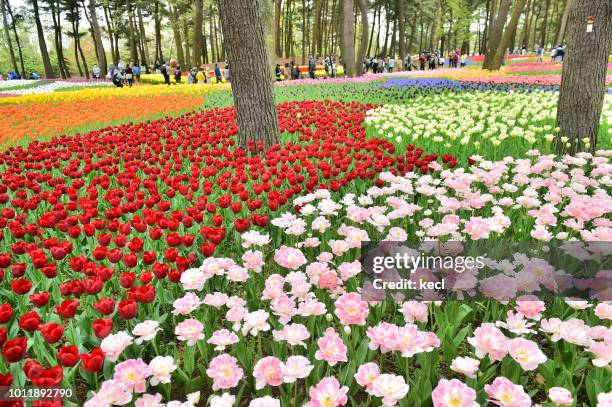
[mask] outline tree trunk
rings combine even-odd
[[[567,25],[567,52],[564,59],[557,114],[557,125],[560,129],[557,139],[557,152],[562,153],[574,154],[578,151],[595,151],[597,143],[597,137],[606,89],[605,84],[609,51],[612,44],[612,3],[608,0],[577,0],[572,7],[569,14]],[[592,30],[587,29],[587,17],[593,17]],[[585,138],[589,141],[587,145]]]
[[[10,56],[14,71],[19,73],[19,67],[18,67],[16,58],[10,34],[6,8],[5,5],[4,0],[0,0],[0,11],[2,15],[3,23],[3,27],[7,44],[9,51]]]
[[[140,37],[142,44],[142,50],[141,61],[140,61],[142,65],[149,65],[149,56],[150,56],[148,44],[145,27],[142,14],[141,8],[137,4],[137,13],[139,24]]]
[[[431,27],[429,41],[429,51],[434,52],[437,45],[437,26],[439,21],[441,17],[441,0],[436,0],[436,5],[434,18]]]
[[[194,32],[193,33],[193,50],[192,55],[193,59],[192,66],[195,67],[200,67],[202,63],[202,49],[203,37],[202,33],[203,19],[203,0],[195,0]]]
[[[114,31],[111,24],[110,16],[110,8],[107,6],[103,6],[103,8],[109,39],[111,50],[111,59],[113,60],[113,64],[118,64],[118,58],[116,57],[117,53],[115,48],[114,35]]]
[[[214,20],[214,17],[212,5],[209,10],[209,17],[210,15],[209,25],[211,49],[211,63],[212,63],[216,62],[215,49],[216,45],[215,32],[213,18]]]
[[[479,50],[479,54],[481,55],[485,53],[487,40],[488,40],[489,22],[492,20],[490,12],[490,9],[492,5],[492,0],[487,0],[486,5],[485,16],[485,20],[483,32]]]
[[[128,36],[130,52],[130,60],[138,64],[138,56],[133,21],[133,12],[132,7],[131,0],[127,0],[126,2],[128,18],[127,26],[128,30]]]
[[[540,46],[545,47],[546,45],[546,37],[548,25],[548,19],[550,4],[550,0],[545,0],[544,9],[543,8],[544,14],[542,24],[540,28]]]
[[[302,16],[302,26],[301,45],[301,49],[302,63],[304,63],[307,43],[307,9],[306,0],[302,0],[302,10],[301,8]]]
[[[511,19],[505,31],[497,49],[495,54],[495,58],[491,62],[488,69],[493,70],[499,70],[502,64],[508,46],[516,31],[517,25],[526,3],[526,0],[518,0],[512,13]]]
[[[19,56],[21,71],[21,76],[24,77],[26,76],[25,66],[23,56],[20,38],[17,31],[16,26],[16,22],[12,10],[9,0],[4,0],[5,2],[6,9],[11,19],[11,26],[17,47],[18,52]]]
[[[80,58],[78,51],[78,31],[76,25],[76,19],[78,22],[78,16],[74,14],[74,8],[70,10],[73,15],[70,22],[72,26],[72,33],[74,49],[74,56],[78,71],[80,77],[84,77],[84,73],[81,65]]]
[[[530,27],[529,26],[530,14],[533,3],[534,0],[528,0],[528,2],[526,8],[524,21],[523,26],[521,33],[521,47],[524,46],[526,47],[528,42],[528,35]]]
[[[512,2],[512,0],[502,0],[496,17],[492,24],[490,24],[490,34],[487,46],[487,50],[483,64],[483,69],[489,69],[496,56],[496,53],[502,39],[503,31]]]
[[[404,61],[406,52],[405,45],[405,0],[397,0],[397,16],[399,28],[399,36],[398,40],[399,44],[399,57],[402,62]]]
[[[561,18],[559,31],[556,38],[555,42],[556,43],[552,45],[557,45],[562,44],[564,40],[567,23],[569,13],[573,5],[575,0],[566,0],[566,2],[563,13]]]
[[[79,30],[79,8],[78,3],[74,3],[76,4],[76,22],[75,26],[76,30],[76,46],[82,61],[83,66],[85,74],[85,76],[88,80],[90,78],[88,65],[81,46],[80,38],[81,36]],[[78,62],[78,57],[77,60]]]
[[[314,16],[313,39],[313,46],[311,52],[312,55],[319,54],[322,48],[322,37],[321,30],[322,32],[321,24],[322,0],[314,0],[313,8],[315,12]]]
[[[44,33],[40,17],[38,4],[38,0],[32,0],[33,9],[34,13],[34,17],[36,26],[39,45],[40,50],[45,72],[45,76],[48,80],[55,77],[52,67],[47,48],[45,41]]]
[[[285,11],[284,26],[285,24],[284,33],[285,37],[284,44],[284,54],[285,58],[289,58],[291,53],[292,34],[291,29],[292,19],[291,14],[292,16],[291,9],[291,0],[286,0],[285,5]]]
[[[371,29],[369,41],[367,51],[367,57],[371,56],[371,51],[374,34],[376,27],[376,20],[379,9],[379,7],[375,7],[374,12],[373,19],[373,23]]]
[[[342,0],[342,32],[341,43],[342,57],[345,67],[345,75],[349,77],[354,77],[356,72],[355,59],[355,47],[354,36],[353,13],[353,0]]]
[[[411,19],[409,24],[411,29],[410,36],[408,41],[407,48],[406,52],[409,54],[413,53],[412,52],[414,41],[416,34],[416,22],[412,19]],[[416,15],[415,18],[416,20]]]
[[[178,18],[178,13],[175,7],[169,1],[168,5],[170,21],[171,23],[174,37],[174,41],[177,53],[177,58],[178,64],[183,68],[185,64],[185,60],[182,39]]]
[[[383,45],[382,53],[381,57],[385,57],[387,55],[388,43],[390,25],[389,21],[390,15],[389,8],[385,6],[385,20],[386,24],[385,37]]]
[[[96,10],[96,4],[95,0],[89,0],[90,22],[92,29],[96,46],[97,59],[98,65],[101,71],[101,75],[105,75],[107,71],[107,64],[106,57],[102,40],[101,31],[98,22]]]
[[[206,64],[209,62],[208,55],[207,36],[206,29],[206,25],[203,20],[202,27],[202,55],[203,63]]]
[[[182,27],[183,31],[184,46],[185,64],[180,66],[182,67],[180,68],[184,69],[188,68],[187,64],[190,64],[192,60],[191,55],[191,47],[189,41],[189,28],[186,20],[184,22]]]
[[[155,41],[156,50],[155,53],[155,60],[159,63],[164,60],[161,42],[161,14],[159,9],[160,5],[159,0],[155,0],[154,13],[154,19]]]
[[[312,17],[311,19],[312,13],[312,8],[308,6],[306,14],[306,46],[305,51],[302,56],[301,64],[304,65],[306,60],[306,53],[310,51],[312,46],[312,33],[311,29],[312,23]],[[306,0],[303,0],[304,4],[306,4]]]
[[[423,51],[423,43],[424,37],[423,39],[424,34],[423,17],[423,15],[421,11],[419,18],[420,31],[419,46],[419,53],[422,53]]]
[[[282,0],[275,0],[274,3],[274,43],[275,57],[280,58],[282,54],[281,28],[280,24],[281,20],[282,4]]]
[[[368,24],[368,10],[366,0],[356,0],[361,16],[361,32],[360,45],[358,51],[356,63],[356,68],[358,75],[362,75],[364,70],[364,66],[363,61],[365,60],[368,44],[368,37],[369,33]]]
[[[487,50],[490,39],[492,26],[494,25],[495,18],[497,14],[497,7],[500,0],[490,0],[487,4],[487,17],[485,27],[485,39],[483,45],[483,50],[481,53],[486,55]]]
[[[51,11],[52,17],[54,36],[55,45],[59,68],[61,77],[65,79],[70,77],[70,72],[67,65],[66,60],[63,53],[63,45],[61,27],[61,11],[59,5],[59,0],[56,5],[55,0],[50,0],[49,3]]]
[[[398,19],[394,18],[392,28],[391,39],[389,48],[387,56],[388,55],[392,56],[393,57],[396,44],[396,38],[397,20]]]
[[[272,84],[268,70],[269,64],[264,37],[264,31],[261,20],[259,0],[242,0],[240,1],[222,1],[218,3],[220,19],[232,74],[231,84],[235,105],[239,135],[238,136],[239,146],[246,150],[249,146],[249,141],[255,143],[253,147],[255,152],[265,151],[280,142],[280,132]]]

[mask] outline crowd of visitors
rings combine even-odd
[[[363,70],[374,74],[391,73],[396,71],[431,70],[444,67],[453,68],[462,68],[466,66],[468,56],[459,49],[449,51],[445,57],[442,51],[425,51],[415,56],[409,54],[402,60],[393,56],[380,57],[374,56],[365,58],[363,62]],[[186,73],[186,84],[213,84],[231,81],[231,71],[228,63],[208,65],[204,65],[184,71],[176,60],[172,59],[167,63],[163,61],[155,61],[153,72],[161,74],[166,85],[172,84],[170,78],[174,76],[174,82],[178,84],[183,83],[183,74]],[[334,78],[338,76],[339,67],[343,65],[342,58],[333,54],[324,57],[319,55],[308,57],[307,64],[302,66],[298,65],[294,58],[283,64],[277,63],[274,69],[275,76],[277,81],[303,79],[307,78],[314,79],[318,77]],[[111,80],[117,87],[132,86],[141,81],[141,73],[150,73],[150,69],[146,65],[140,66],[132,61],[125,67],[120,61],[117,65],[111,64],[106,78]],[[551,55],[551,60],[555,62],[563,62],[566,49],[566,44],[561,44],[552,48]],[[22,79],[18,72],[9,69],[5,78],[0,71],[0,80],[11,80]],[[538,61],[543,63],[545,50],[541,45],[535,44],[534,51]],[[94,63],[91,73],[93,79],[101,79],[101,68]],[[513,54],[527,55],[527,48],[523,46],[512,50]],[[36,71],[28,74],[28,79],[40,79]]]
[[[141,83],[141,71],[149,72],[148,67],[143,65],[142,69],[138,64],[131,62],[125,67],[120,61],[117,65],[111,64],[106,77],[112,81],[115,86],[120,87],[126,86],[131,87],[136,83]],[[101,73],[100,69],[96,64],[92,69],[92,74],[94,79],[99,79]]]
[[[211,66],[207,66],[193,67],[187,71],[183,71],[177,61],[173,59],[167,63],[164,61],[156,61],[154,67],[155,72],[163,75],[165,85],[171,85],[170,77],[174,77],[174,82],[181,85],[183,73],[186,73],[186,84],[204,84],[208,83],[213,84],[231,81],[231,73],[229,63],[226,62],[223,68],[218,62]]]

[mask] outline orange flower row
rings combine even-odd
[[[77,100],[47,103],[32,103],[21,105],[0,105],[0,146],[4,146],[38,138],[44,138],[77,131],[82,132],[126,121],[138,121],[162,115],[172,115],[193,109],[203,104],[203,95],[180,95],[136,96],[128,98]]]

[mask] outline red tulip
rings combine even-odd
[[[27,378],[31,380],[40,376],[43,370],[42,366],[36,361],[30,359],[25,362],[25,363],[23,367],[23,370]]]
[[[16,278],[23,277],[25,274],[27,267],[28,266],[24,263],[16,263],[11,265],[11,274]]]
[[[215,244],[211,242],[205,242],[200,246],[200,250],[205,257],[209,257],[213,256],[215,249]]]
[[[17,362],[21,360],[24,356],[27,348],[27,337],[17,337],[12,339],[5,342],[2,353],[6,361],[10,363]]]
[[[0,387],[9,387],[12,385],[13,381],[13,377],[11,373],[8,373],[4,374],[0,373]]]
[[[39,387],[53,387],[58,385],[61,383],[63,375],[63,369],[59,366],[55,366],[49,369],[43,369],[37,377],[31,379],[33,384]]]
[[[0,326],[0,348],[4,345],[7,339],[8,334],[7,332],[7,328],[4,326]]]
[[[137,302],[150,303],[155,299],[155,287],[151,285],[144,285],[134,289],[135,298],[134,298]]]
[[[113,323],[112,319],[98,319],[92,322],[92,326],[95,336],[102,339],[109,335],[113,327]]]
[[[40,325],[41,319],[39,315],[36,311],[31,311],[23,314],[19,319],[19,325],[21,329],[28,332],[32,332],[37,330]]]
[[[248,220],[249,219],[239,218],[234,221],[234,225],[236,230],[240,233],[242,233],[249,229],[250,224]]]
[[[135,283],[136,277],[135,273],[129,272],[124,272],[121,274],[120,281],[120,285],[124,288],[130,288]]]
[[[2,304],[0,307],[0,323],[5,323],[11,320],[14,312],[11,305],[7,303],[8,304]]]
[[[8,268],[11,263],[11,255],[10,253],[6,253],[4,254],[0,254],[0,268]]]
[[[32,286],[32,281],[24,278],[20,278],[12,281],[11,284],[12,289],[16,294],[23,295],[29,292]]]
[[[68,299],[63,301],[60,305],[56,306],[55,312],[63,318],[66,319],[72,318],[75,314],[78,306],[78,300],[75,299],[69,300]]]
[[[50,294],[47,292],[43,292],[39,293],[31,293],[29,297],[31,302],[37,307],[44,307],[48,302],[50,298]]]
[[[49,322],[39,327],[39,329],[44,338],[47,343],[52,344],[58,342],[62,337],[64,329],[64,325],[59,325],[53,322]]]
[[[63,366],[70,367],[74,366],[78,363],[79,359],[79,355],[77,347],[74,345],[69,345],[65,346],[60,346],[57,355],[58,359]]]
[[[104,362],[104,352],[99,348],[94,348],[90,353],[86,354],[81,354],[80,357],[83,363],[83,369],[88,372],[94,373],[99,371],[102,367]]]
[[[128,320],[133,319],[137,314],[137,304],[135,300],[127,299],[120,302],[118,306],[118,310],[119,314],[123,319]]]

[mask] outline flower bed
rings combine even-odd
[[[11,90],[3,90],[3,94],[21,95],[40,94],[45,94],[72,89],[77,87],[82,88],[90,87],[95,88],[99,87],[114,86],[111,81],[103,80],[82,80],[78,81],[74,80],[70,81],[64,80],[59,80],[55,81],[29,81],[27,82],[41,83],[37,86],[34,86]]]
[[[431,151],[439,153],[451,150],[459,156],[466,157],[472,154],[480,154],[490,159],[500,159],[507,155],[518,157],[534,147],[546,151],[551,151],[551,143],[555,134],[554,126],[558,96],[554,93],[546,92],[537,92],[527,93],[490,91],[482,92],[464,91],[443,93],[421,98],[415,98],[403,104],[391,104],[378,107],[368,112],[366,120],[369,134],[378,137],[386,137],[401,147],[409,144],[416,143]],[[608,122],[608,116],[612,110],[612,100],[608,98],[602,119],[603,124]],[[602,142],[609,146],[604,137]]]
[[[211,256],[234,253],[247,239],[256,244],[268,241],[258,232],[266,229],[270,217],[299,193],[324,187],[337,191],[350,184],[350,190],[373,183],[380,171],[427,173],[438,158],[418,150],[403,152],[384,140],[367,139],[361,125],[370,106],[355,103],[305,102],[279,105],[279,119],[287,141],[261,157],[251,157],[234,147],[236,129],[234,108],[212,110],[138,124],[117,126],[71,137],[59,137],[45,143],[32,143],[26,148],[10,148],[0,155],[0,215],[2,249],[0,253],[3,299],[0,308],[3,354],[1,382],[19,385],[45,383],[50,386],[64,383],[86,389],[99,391],[97,400],[112,393],[116,397],[131,397],[132,390],[142,391],[141,379],[155,366],[169,373],[157,378],[166,399],[172,395],[168,378],[176,379],[178,395],[210,384],[208,377],[224,376],[234,360],[228,356],[210,360],[209,373],[194,373],[194,351],[208,346],[197,334],[199,322],[172,315],[168,306],[183,295],[178,282],[194,281],[188,268]],[[116,375],[134,383],[97,384]],[[158,359],[171,353],[182,368],[173,373],[172,360]],[[124,348],[129,345],[134,351],[135,361],[125,361]],[[455,165],[455,158],[449,155],[439,160],[441,166]],[[168,329],[151,343],[157,332],[156,322]],[[181,309],[189,308],[189,297],[174,304]],[[133,341],[128,333],[142,333],[142,340]],[[138,357],[154,364],[144,368]],[[163,344],[164,354],[152,355]],[[256,324],[244,332],[257,333]],[[250,318],[254,325],[259,317],[257,313]],[[183,323],[169,328],[179,317]],[[240,355],[254,354],[244,348]],[[224,343],[220,332],[217,347]]]
[[[447,169],[429,176],[381,174],[378,186],[337,196],[324,189],[293,199],[295,209],[278,213],[269,232],[250,231],[242,234],[234,246],[175,277],[180,284],[168,287],[159,279],[137,283],[125,273],[111,277],[105,285],[119,284],[138,301],[138,309],[120,302],[117,318],[114,301],[102,300],[84,313],[103,313],[87,343],[99,343],[93,336],[103,337],[99,350],[83,356],[82,369],[103,370],[104,381],[85,406],[96,406],[108,400],[155,404],[174,398],[191,407],[201,397],[218,406],[239,404],[287,406],[353,405],[422,405],[447,406],[450,397],[470,407],[496,401],[515,406],[530,406],[533,402],[583,400],[593,406],[611,397],[607,370],[612,356],[609,349],[612,332],[606,325],[612,317],[611,304],[557,299],[547,304],[517,289],[516,299],[504,305],[496,301],[470,302],[365,301],[359,291],[359,249],[363,240],[387,239],[399,242],[417,237],[463,236],[474,239],[499,238],[512,233],[515,239],[547,239],[547,233],[561,239],[608,240],[612,231],[608,216],[612,211],[612,200],[605,190],[609,187],[611,151],[602,151],[595,157],[588,154],[560,159],[531,152],[524,158],[492,162],[476,157],[469,168]],[[510,276],[520,276],[521,270],[531,265],[523,256],[503,269]],[[544,270],[534,286],[545,284],[549,270]],[[130,319],[115,330],[114,318]],[[82,317],[78,313],[64,323],[71,324]],[[85,323],[79,331],[89,332]],[[545,184],[541,179],[557,179]]]
[[[533,85],[556,86],[560,85],[561,79],[561,74],[551,74],[549,75],[518,75],[510,76],[488,77],[473,77],[464,79],[465,81],[470,82],[497,84],[518,84]],[[612,84],[612,75],[607,75],[606,80],[606,84],[608,85]]]
[[[4,146],[30,139],[45,138],[70,132],[88,130],[98,127],[102,127],[118,121],[153,118],[160,115],[173,115],[200,107],[204,102],[204,97],[197,95],[170,95],[161,96],[137,96],[126,98],[117,97],[113,99],[93,99],[62,101],[51,103],[37,103],[10,105],[0,105],[0,120],[4,124],[0,129],[0,145]]]
[[[395,86],[404,87],[413,87],[433,89],[440,91],[456,91],[473,90],[484,91],[491,90],[514,91],[522,92],[539,91],[557,91],[559,86],[540,86],[536,87],[528,85],[518,84],[512,84],[478,83],[466,82],[442,78],[395,78],[386,80],[380,87],[391,87]]]
[[[108,99],[114,99],[122,97],[147,96],[159,96],[176,94],[195,95],[203,95],[213,85],[205,85],[203,86],[138,86],[118,88],[113,86],[109,86],[77,89],[58,92],[37,94],[27,94],[16,97],[0,98],[0,105],[11,105],[37,103],[67,102],[72,101],[98,99],[106,103]]]
[[[563,65],[558,63],[549,61],[542,62],[530,61],[525,62],[521,62],[513,63],[507,66],[506,71],[509,72],[519,72],[542,71],[561,71],[563,66]],[[612,71],[612,63],[609,63],[607,69]]]

